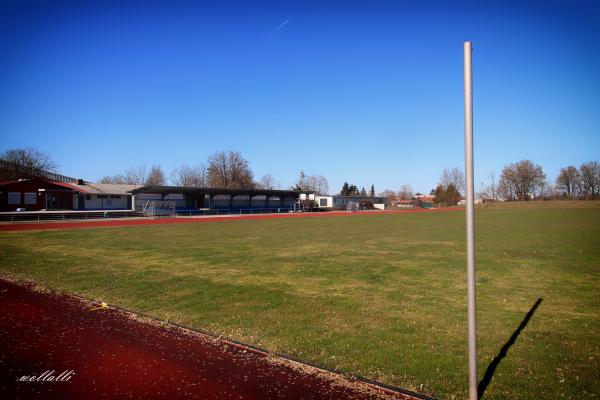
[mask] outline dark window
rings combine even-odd
[[[11,205],[20,205],[21,203],[21,192],[8,192],[8,204]]]
[[[87,200],[91,200],[91,194],[90,196],[89,194],[85,196],[86,201]]]
[[[24,196],[24,200],[26,205],[35,205],[37,202],[37,193],[31,192],[26,192]]]
[[[322,207],[326,207],[327,205],[327,200],[326,198],[323,198],[319,199],[319,205]]]

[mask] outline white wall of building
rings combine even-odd
[[[104,194],[100,195],[96,194],[85,195],[85,210],[123,210],[128,209],[128,201],[127,200],[130,195],[112,195]]]
[[[333,206],[333,197],[331,196],[317,196],[319,195],[315,196],[315,200],[319,208],[332,208]]]

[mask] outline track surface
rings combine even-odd
[[[168,224],[210,222],[220,222],[236,220],[257,220],[291,218],[323,217],[336,216],[343,216],[348,217],[356,215],[375,215],[386,214],[425,213],[459,210],[459,208],[445,208],[441,209],[425,209],[395,210],[377,211],[337,212],[300,213],[278,214],[252,215],[232,215],[212,217],[192,217],[157,219],[153,220],[145,219],[109,220],[104,220],[72,222],[25,223],[5,224],[0,225],[0,231],[16,231],[81,228],[106,227],[133,226],[138,225]]]
[[[0,280],[0,397],[6,399],[122,399],[126,398],[163,399],[379,399],[414,399],[407,396],[297,363],[269,356],[256,350],[177,327],[162,327],[157,323],[141,322],[130,313],[112,308],[91,310],[96,304],[68,295],[39,290],[32,285]],[[72,370],[75,374],[66,382],[17,382],[22,375],[38,375],[47,370],[55,370],[55,376],[66,370]]]

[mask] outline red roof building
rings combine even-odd
[[[78,196],[85,195],[85,192],[71,184],[60,182],[55,182],[39,178],[29,179],[16,181],[0,182],[0,211],[17,211],[17,209],[29,211],[42,210],[69,210],[78,209],[77,203]]]

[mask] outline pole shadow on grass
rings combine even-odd
[[[501,348],[498,354],[495,356],[485,372],[484,376],[478,385],[478,398],[482,398],[485,391],[492,379],[496,369],[500,363],[506,356],[510,348],[516,341],[521,331],[525,328],[542,301],[542,298],[538,298],[537,300],[508,340]]]

